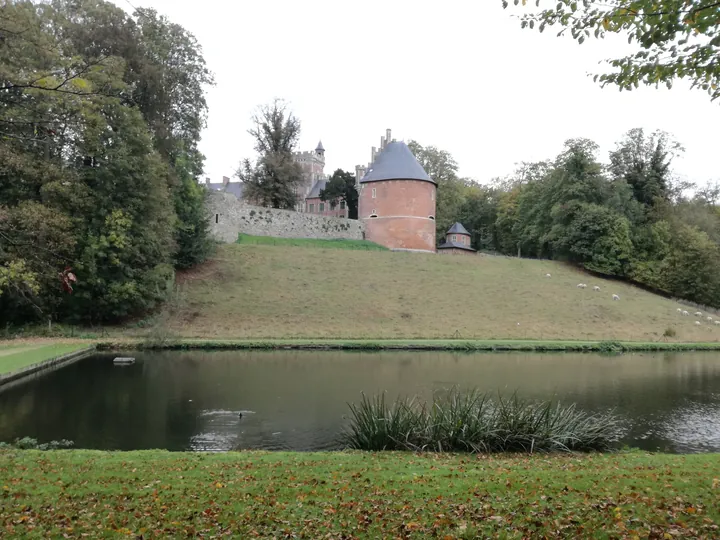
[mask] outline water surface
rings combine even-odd
[[[370,394],[385,391],[391,399],[399,395],[419,395],[426,398],[457,385],[491,392],[518,393],[530,399],[557,399],[593,412],[614,409],[625,421],[627,428],[623,443],[645,449],[678,452],[720,451],[720,353],[666,353],[626,355],[519,353],[240,351],[205,352],[123,352],[138,359],[133,366],[114,366],[112,360],[117,354],[100,354],[0,391],[0,442],[27,435],[45,441],[63,438],[73,440],[77,447],[103,449],[229,450],[246,448],[308,450],[338,448],[338,435],[347,421],[348,401],[358,401],[362,392]]]

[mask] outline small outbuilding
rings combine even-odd
[[[471,247],[471,238],[470,234],[461,223],[457,222],[447,231],[445,242],[437,248],[439,254],[473,254],[477,251]]]

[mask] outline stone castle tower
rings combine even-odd
[[[328,176],[324,173],[325,159],[325,150],[320,140],[314,151],[294,152],[293,155],[294,160],[300,165],[303,172],[304,180],[303,184],[297,189],[298,202],[296,206],[296,211],[304,211],[305,205],[304,201],[318,180],[326,180]]]
[[[395,250],[435,252],[436,238],[435,212],[436,206],[436,183],[427,174],[405,143],[392,140],[390,130],[386,130],[386,136],[382,137],[380,150],[372,148],[372,163],[367,167],[356,166],[356,178],[359,194],[359,208],[358,217],[366,223],[366,239]]]

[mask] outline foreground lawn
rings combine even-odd
[[[91,451],[4,451],[0,453],[0,523],[6,535],[26,538],[98,536],[116,537],[118,533],[146,538],[231,535],[242,538],[261,537],[338,538],[370,537],[425,538],[467,538],[494,536],[515,538],[558,537],[643,538],[718,537],[720,518],[720,456],[715,454],[679,456],[634,453],[611,455],[510,457],[423,455],[404,453],[237,453],[215,454],[170,453],[161,451],[114,453]]]
[[[665,331],[672,328],[670,342],[720,342],[720,328],[703,318],[695,325],[696,317],[683,317],[676,309],[695,309],[620,282],[599,279],[560,263],[498,256],[450,256],[400,252],[318,248],[313,246],[231,244],[220,246],[213,260],[178,275],[178,294],[162,320],[174,337],[253,339],[275,338],[336,339],[401,339],[642,341],[663,342]],[[138,335],[149,331],[147,324],[126,329]],[[577,289],[577,283],[587,283],[587,289]],[[612,301],[612,294],[620,295],[620,301]]]
[[[0,344],[0,374],[10,373],[36,363],[89,347],[88,343],[62,344],[35,344],[27,343],[15,344],[10,343],[6,344]]]

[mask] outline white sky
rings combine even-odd
[[[521,8],[502,10],[501,0],[383,0],[343,1],[259,0],[130,0],[135,6],[152,7],[192,32],[202,45],[207,64],[215,74],[216,86],[208,90],[209,118],[200,148],[206,156],[206,175],[219,182],[222,175],[231,176],[242,158],[253,157],[252,141],[247,131],[254,108],[277,97],[287,100],[302,125],[300,150],[312,150],[321,138],[326,151],[326,173],[341,168],[352,171],[370,159],[370,146],[378,146],[386,128],[393,129],[393,137],[435,146],[451,152],[460,165],[460,174],[483,182],[512,172],[515,163],[555,157],[568,137],[588,137],[600,144],[602,160],[626,131],[635,127],[668,130],[687,148],[684,157],[674,163],[677,174],[698,184],[720,177],[717,150],[720,145],[720,104],[710,102],[709,96],[681,81],[671,90],[642,87],[630,93],[597,86],[587,74],[604,68],[597,63],[629,48],[616,35],[612,41],[590,41],[580,46],[566,38],[556,38],[557,30],[536,31],[522,30],[512,14],[521,12]],[[113,0],[129,11],[128,0]]]

